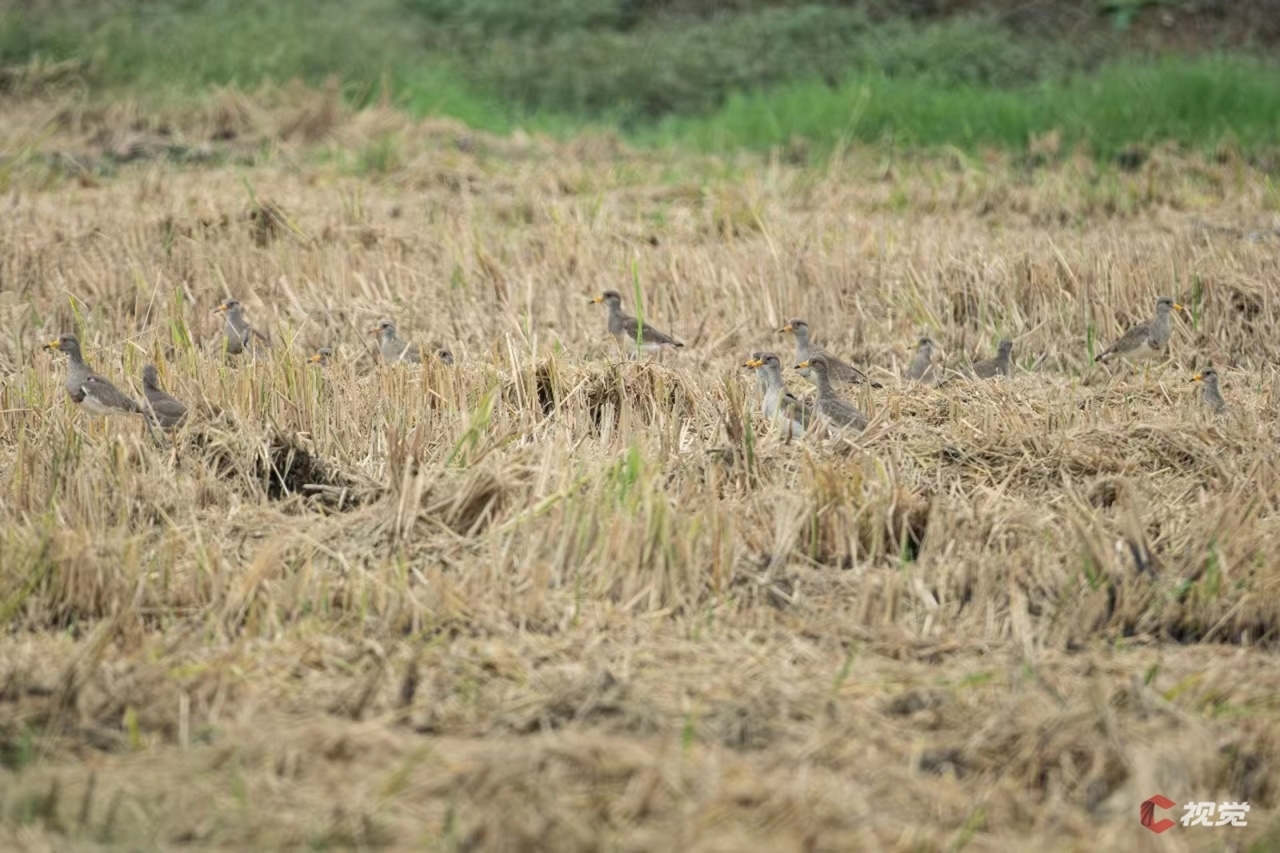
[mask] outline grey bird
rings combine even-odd
[[[1219,379],[1216,370],[1210,366],[1195,374],[1192,381],[1202,383],[1202,402],[1216,414],[1222,414],[1227,407],[1219,386]]]
[[[796,365],[796,369],[810,369],[817,389],[816,409],[819,416],[831,427],[837,431],[852,429],[859,431],[865,429],[869,422],[866,416],[854,406],[839,397],[832,386],[828,360],[825,355],[813,355],[807,360]]]
[[[149,364],[144,367],[142,378],[148,417],[162,428],[167,429],[177,426],[183,421],[187,413],[187,407],[160,387],[157,368],[154,364]]]
[[[144,409],[132,398],[120,391],[104,377],[94,371],[83,361],[79,339],[73,334],[67,333],[45,345],[45,349],[60,351],[68,355],[68,365],[65,386],[72,401],[89,414],[101,416],[144,414]]]
[[[1118,358],[1134,362],[1163,357],[1166,353],[1171,334],[1170,310],[1184,311],[1183,307],[1170,297],[1162,296],[1157,299],[1155,316],[1132,327],[1095,358],[1095,362],[1108,363]]]
[[[244,316],[242,303],[234,299],[224,299],[214,310],[224,316],[225,324],[225,353],[238,356],[247,350],[254,354],[260,346],[269,346],[269,339],[250,324]]]
[[[753,352],[751,359],[743,364],[756,370],[762,393],[761,410],[765,417],[777,424],[792,437],[801,437],[813,419],[813,408],[789,392],[786,388],[782,373],[781,363],[777,355],[771,352]]]
[[[971,369],[973,376],[982,379],[987,379],[1002,376],[1006,378],[1011,378],[1013,374],[1013,363],[1011,355],[1013,343],[1008,339],[1000,341],[998,346],[997,355],[993,358],[982,360],[972,364]]]
[[[907,380],[928,383],[936,381],[937,371],[933,362],[935,346],[931,338],[924,336],[919,339],[916,353],[906,369],[904,375]]]
[[[820,355],[827,361],[829,380],[838,384],[867,384],[873,388],[882,388],[882,384],[870,380],[864,372],[833,355],[811,341],[808,322],[800,318],[793,318],[778,331],[782,333],[789,332],[794,336],[796,343],[796,356],[794,361],[798,364],[810,360],[813,356]],[[814,382],[812,372],[808,367],[800,371],[802,375]]]
[[[637,355],[642,351],[652,353],[658,353],[668,347],[681,348],[685,345],[646,322],[642,324],[638,319],[623,312],[621,294],[612,290],[607,290],[589,301],[594,304],[604,303],[608,309],[608,330],[623,348],[634,347]]]
[[[416,344],[409,343],[399,337],[394,322],[389,319],[384,319],[375,327],[369,330],[371,334],[377,334],[379,338],[379,348],[384,363],[391,363],[402,362],[414,364],[421,364],[422,360],[420,347]]]
[[[333,351],[331,347],[326,346],[322,346],[312,355],[308,358],[308,362],[316,364],[322,367],[328,367],[333,357]]]

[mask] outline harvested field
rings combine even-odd
[[[631,152],[612,139],[491,139],[442,122],[412,123],[388,109],[351,114],[321,94],[273,106],[229,93],[173,125],[128,106],[92,113],[60,103],[9,103],[0,124],[0,377],[0,846],[7,850],[121,849],[736,850],[1270,850],[1280,846],[1280,667],[1280,471],[1278,467],[1280,219],[1275,184],[1227,151],[1214,163],[1158,151],[1133,173],[1069,157],[1050,165],[853,151],[821,168]],[[761,416],[746,354],[771,347],[791,366],[792,340],[774,332],[792,315],[885,386],[852,395],[873,422],[858,438],[783,440]],[[68,402],[62,360],[39,349],[65,330],[80,335],[89,364],[137,397],[146,362],[192,411],[187,425],[156,443],[137,420],[95,420]],[[1167,363],[1109,373],[1091,358],[1167,293],[1181,302]],[[643,300],[644,318],[687,344],[658,362],[622,360],[591,297],[606,287]],[[922,333],[939,342],[947,366],[990,356],[1001,337],[1014,340],[1015,377],[924,388],[898,378]],[[1249,801],[1249,827],[1180,827],[1157,837],[1138,823],[1139,803],[1158,792],[1176,801]],[[423,347],[448,346],[457,365],[379,366],[370,327],[386,316]],[[236,297],[273,346],[257,361],[227,361],[215,305]],[[1210,363],[1220,372],[1228,413],[1207,414],[1191,375]],[[323,370],[305,359],[326,344],[337,354]]]

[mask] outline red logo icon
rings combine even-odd
[[[1157,794],[1141,803],[1140,807],[1140,818],[1142,825],[1157,834],[1162,833],[1176,825],[1175,820],[1164,818],[1158,821],[1155,820],[1155,809],[1158,807],[1165,810],[1173,808],[1176,804],[1162,795]]]

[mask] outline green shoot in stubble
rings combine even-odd
[[[635,306],[637,325],[636,339],[637,355],[642,351],[644,320],[644,313],[638,271],[638,261],[633,258],[632,267],[633,300]]]
[[[467,428],[451,450],[444,464],[447,468],[456,463],[465,468],[472,454],[479,446],[481,438],[491,423],[493,412],[499,389],[495,385],[485,393],[476,409],[472,412]]]
[[[859,651],[859,645],[855,642],[851,642],[847,650],[845,658],[840,668],[833,679],[832,688],[832,694],[838,694],[843,684],[848,678],[851,673],[853,665]]]
[[[1150,686],[1159,674],[1160,670],[1160,665],[1157,663],[1149,666],[1145,671],[1143,677],[1143,682],[1144,686]]]
[[[172,294],[171,307],[169,324],[170,338],[175,350],[182,352],[189,351],[192,347],[192,342],[189,330],[186,324],[184,306],[186,301],[181,287],[174,287]]]

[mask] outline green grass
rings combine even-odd
[[[1280,138],[1280,74],[1275,66],[1245,57],[1215,57],[1110,64],[1098,73],[1008,90],[974,85],[941,86],[925,78],[854,77],[835,89],[819,83],[792,84],[761,93],[734,96],[723,108],[706,117],[669,119],[638,135],[650,144],[691,144],[708,151],[781,146],[800,136],[821,148],[852,140],[903,145],[1023,148],[1031,137],[1058,130],[1065,149],[1083,142],[1097,155],[1109,156],[1129,146],[1171,140],[1190,147],[1209,149],[1229,140],[1246,150],[1275,145]]]
[[[479,130],[505,133],[519,127],[565,137],[593,125],[617,127],[638,144],[692,145],[704,150],[767,149],[802,137],[816,154],[847,141],[932,146],[1023,148],[1032,136],[1058,130],[1066,148],[1085,141],[1098,156],[1164,140],[1207,149],[1229,140],[1245,150],[1272,148],[1280,137],[1280,64],[1237,55],[1170,59],[1117,58],[1100,36],[1065,45],[1019,36],[993,19],[955,18],[919,24],[897,19],[872,23],[861,10],[822,4],[745,5],[731,14],[694,14],[679,3],[639,5],[612,0],[527,6],[508,0],[239,0],[125,0],[111,5],[75,0],[48,0],[33,7],[0,11],[0,65],[77,58],[87,61],[86,81],[97,96],[129,95],[151,101],[188,97],[214,86],[253,86],[298,78],[315,86],[336,75],[352,104],[367,104],[389,87],[396,104],[413,114],[452,116]],[[385,150],[366,151],[364,167],[375,171],[393,166],[396,153],[390,140]]]

